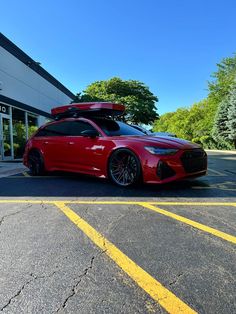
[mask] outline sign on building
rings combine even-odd
[[[0,113],[7,114],[9,114],[9,106],[5,105],[0,103]]]

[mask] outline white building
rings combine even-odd
[[[69,104],[74,98],[74,94],[71,92],[37,63],[14,44],[0,32],[0,160],[9,160],[22,158],[25,142],[34,130],[50,118],[50,112],[51,108],[62,105]]]

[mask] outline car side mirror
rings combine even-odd
[[[95,138],[99,136],[99,133],[95,130],[85,130],[81,132],[81,134],[84,138],[85,137]]]

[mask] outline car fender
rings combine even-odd
[[[109,161],[111,157],[112,154],[116,151],[121,149],[125,149],[129,150],[134,154],[135,154],[138,159],[140,163],[141,175],[142,177],[143,171],[142,163],[139,156],[139,154],[134,150],[136,149],[131,148],[127,145],[120,145],[122,146],[117,146],[112,149],[109,154],[107,159],[106,170],[106,176],[108,179],[108,171]]]

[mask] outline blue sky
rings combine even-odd
[[[210,74],[216,70],[216,64],[224,57],[232,56],[236,49],[236,0],[230,0],[194,0],[135,0],[43,0],[39,1],[19,0],[1,1],[1,8],[0,31],[36,61],[42,62],[42,66],[73,92],[77,93],[96,80],[104,80],[116,76],[126,79],[133,79],[143,81],[159,99],[157,106],[159,114],[172,111],[181,106],[188,106],[204,98],[207,94],[207,81],[211,79]]]

